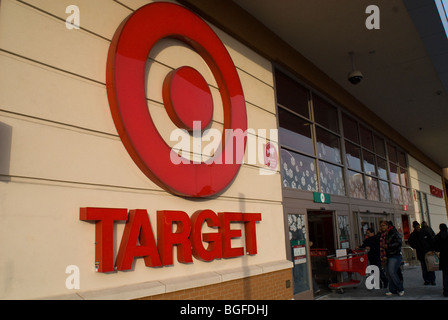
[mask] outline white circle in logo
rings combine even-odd
[[[325,201],[325,197],[324,193],[321,193],[320,195],[320,199],[323,204]]]

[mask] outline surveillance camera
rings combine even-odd
[[[348,74],[348,80],[354,85],[360,83],[363,78],[363,77],[362,73],[358,70],[354,70]]]

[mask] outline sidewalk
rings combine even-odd
[[[315,300],[448,300],[448,297],[444,297],[442,294],[442,272],[436,271],[436,286],[424,286],[420,266],[408,266],[404,268],[403,276],[404,280],[404,288],[405,294],[401,297],[397,295],[389,296],[384,295],[389,289],[379,289],[367,290],[364,280],[357,288],[350,288],[344,289],[344,293],[334,293],[330,291],[326,291],[315,297]]]

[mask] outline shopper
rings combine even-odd
[[[435,247],[436,251],[440,252],[440,259],[439,268],[442,272],[443,282],[443,295],[448,298],[448,233],[446,224],[443,223],[438,226],[440,231],[435,237]]]
[[[401,251],[402,243],[402,239],[401,235],[397,230],[392,224],[391,222],[383,221],[380,224],[380,228],[382,232],[380,243],[380,251],[382,248],[383,255],[382,259],[386,262],[385,265],[386,274],[388,279],[389,287],[389,291],[385,294],[389,296],[396,294],[403,296],[404,294],[403,279],[400,274],[400,270],[402,258]]]
[[[435,233],[432,229],[428,224],[426,221],[422,221],[421,225],[421,229],[426,230],[433,238],[435,237]]]
[[[417,258],[420,262],[422,271],[422,276],[424,281],[424,285],[435,285],[436,277],[434,271],[428,271],[425,258],[426,253],[434,250],[434,240],[429,231],[428,228],[421,228],[419,223],[414,220],[413,225],[414,230],[409,237],[408,242],[411,247],[416,250]]]
[[[379,268],[380,274],[380,285],[382,288],[386,288],[388,284],[388,281],[383,269],[381,261],[380,252],[380,233],[376,234],[373,228],[368,228],[366,232],[367,237],[364,239],[363,244],[359,247],[367,250],[368,260],[370,265],[375,265]]]

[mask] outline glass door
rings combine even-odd
[[[310,290],[309,264],[307,250],[308,244],[306,234],[306,218],[305,214],[289,214],[288,219],[289,235],[291,254],[292,260],[294,264],[293,269],[293,284],[294,294],[296,294]]]
[[[362,244],[364,240],[367,236],[367,231],[369,228],[373,229],[375,234],[379,232],[380,222],[384,220],[388,220],[386,214],[361,213],[358,213],[358,222],[359,230],[358,245]]]
[[[310,249],[311,272],[313,281],[313,287],[315,292],[317,287],[317,289],[324,289],[328,288],[329,283],[333,282],[333,273],[329,268],[327,257],[329,255],[335,254],[337,247],[337,240],[334,219],[335,215],[334,211],[309,210],[307,211],[308,223],[308,230]]]

